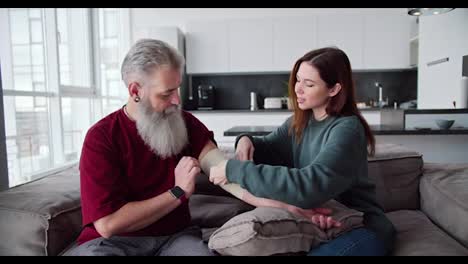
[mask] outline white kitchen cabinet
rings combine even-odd
[[[234,112],[230,113],[216,112],[197,112],[195,111],[191,113],[200,120],[209,130],[213,131],[215,139],[219,145],[228,146],[233,146],[236,137],[232,136],[224,136],[224,131],[235,126],[281,126],[288,117],[292,115],[292,112],[267,113],[255,112]]]
[[[229,68],[230,72],[260,72],[271,71],[273,68],[273,27],[271,19],[247,19],[243,20],[233,20],[229,22],[228,37],[230,46],[228,51],[229,53]]]
[[[454,64],[449,61],[428,66],[427,63],[420,66],[421,71],[423,75],[421,77],[417,85],[422,88],[423,92],[418,92],[418,108],[421,109],[432,109],[430,108],[441,109],[454,108],[453,103],[457,98],[456,90],[455,87],[447,87],[447,84],[450,83],[449,76],[453,76],[452,72]]]
[[[328,46],[336,46],[345,51],[349,58],[353,69],[360,70],[377,70],[410,68],[410,35],[415,18],[408,15],[402,8],[394,10],[386,10],[376,13],[367,12],[321,13],[299,16],[235,19],[208,21],[204,20],[189,22],[186,27],[187,73],[233,73],[290,71],[294,62],[308,51]]]
[[[460,101],[463,100],[462,95],[461,76],[462,78],[462,57],[468,54],[468,33],[466,25],[468,25],[468,9],[464,8],[458,8],[450,12],[438,15],[420,17],[419,24],[419,49],[418,72],[418,108],[422,109],[427,108],[453,108],[453,101],[458,102],[457,106],[460,106]]]
[[[364,69],[363,57],[364,35],[364,16],[359,14],[339,14],[335,15],[325,14],[320,14],[317,21],[318,25],[317,30],[318,47],[336,46],[344,51],[350,59],[352,69]]]
[[[148,27],[140,28],[136,30],[134,38],[135,42],[140,39],[144,38],[148,38],[157,39],[163,41],[167,43],[179,51],[183,54],[185,49],[184,46],[185,42],[184,41],[184,36],[181,30],[176,27],[162,26],[160,27]]]
[[[186,24],[186,59],[187,73],[191,74],[202,73],[218,73],[229,72],[229,52],[228,29],[228,24],[224,21],[193,21]]]
[[[361,113],[364,118],[369,125],[380,125],[381,123],[381,112],[380,110],[376,110],[374,111],[361,111]]]
[[[414,18],[403,12],[388,12],[390,13],[365,14],[364,19],[363,67],[366,69],[398,69],[410,67],[410,36],[411,24]]]
[[[275,18],[273,21],[273,71],[291,71],[295,62],[307,52],[317,48],[317,17],[315,16]]]

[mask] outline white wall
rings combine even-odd
[[[305,16],[313,14],[339,14],[350,13],[354,14],[359,13],[365,14],[372,13],[402,12],[402,8],[131,8],[132,32],[136,32],[142,28],[158,26],[177,26],[185,33],[186,21],[195,20],[239,19],[246,18],[279,17],[296,16]]]

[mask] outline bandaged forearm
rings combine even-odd
[[[227,160],[224,156],[222,152],[217,148],[215,148],[208,152],[203,158],[200,162],[201,168],[205,174],[209,177],[211,168],[223,162],[226,162]],[[222,188],[239,199],[243,200],[244,189],[238,184],[233,183],[229,183],[229,184],[220,185],[221,189]]]

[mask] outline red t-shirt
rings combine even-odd
[[[149,199],[165,192],[174,187],[175,181],[174,169],[183,155],[197,158],[210,139],[214,142],[213,133],[206,128],[203,124],[190,113],[182,111],[187,127],[189,144],[179,155],[164,159],[154,154],[144,142],[137,132],[136,123],[127,117],[122,108],[104,118],[89,129],[83,144],[80,162],[80,179],[83,223],[84,228],[78,239],[79,244],[101,236],[93,227],[93,222],[116,211],[128,202]],[[118,235],[133,236],[158,236],[172,234],[185,228],[190,224],[191,217],[187,203],[183,203],[167,215],[143,229],[133,232]]]

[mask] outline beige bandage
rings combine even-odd
[[[203,158],[200,162],[201,168],[205,174],[209,177],[211,167],[213,167],[221,163],[222,162],[227,162],[222,152],[217,148],[215,148],[208,152]],[[239,186],[241,185],[233,183],[228,183],[230,184],[220,185],[221,188],[238,198],[242,200],[243,198],[244,189]]]

